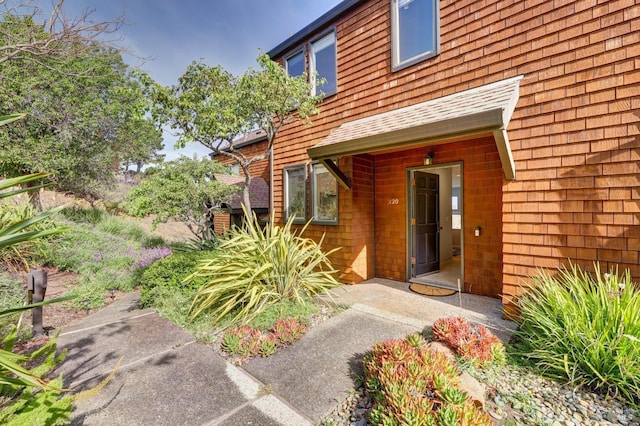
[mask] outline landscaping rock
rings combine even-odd
[[[486,391],[485,386],[466,372],[463,372],[460,376],[460,389],[466,392],[473,402],[475,406],[481,409],[485,409],[485,395]]]
[[[456,361],[455,352],[444,343],[437,341],[432,341],[427,344],[428,348],[436,352],[439,352],[445,354],[449,360],[455,363]]]

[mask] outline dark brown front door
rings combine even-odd
[[[421,172],[414,172],[414,187],[413,192],[414,200],[413,204],[414,208],[412,222],[416,223],[413,227],[413,252],[414,274],[417,276],[427,273],[440,270],[439,255],[439,238],[440,234],[439,229],[439,175]]]

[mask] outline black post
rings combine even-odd
[[[29,293],[29,303],[36,303],[44,301],[47,284],[47,272],[42,270],[34,270],[29,273],[27,286]],[[43,306],[32,308],[32,312],[33,336],[39,336],[44,334],[43,321]]]

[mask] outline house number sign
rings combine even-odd
[[[399,199],[395,198],[393,199],[389,199],[388,202],[389,205],[398,205],[399,203]]]

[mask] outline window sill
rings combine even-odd
[[[397,64],[392,64],[391,71],[394,72],[400,71],[404,69],[417,64],[424,61],[435,57],[439,55],[439,49],[435,50],[437,51],[432,52],[428,52],[419,56],[409,59],[404,62]]]
[[[332,226],[337,226],[338,224],[338,220],[313,220],[312,218],[311,223],[311,224],[315,225]]]

